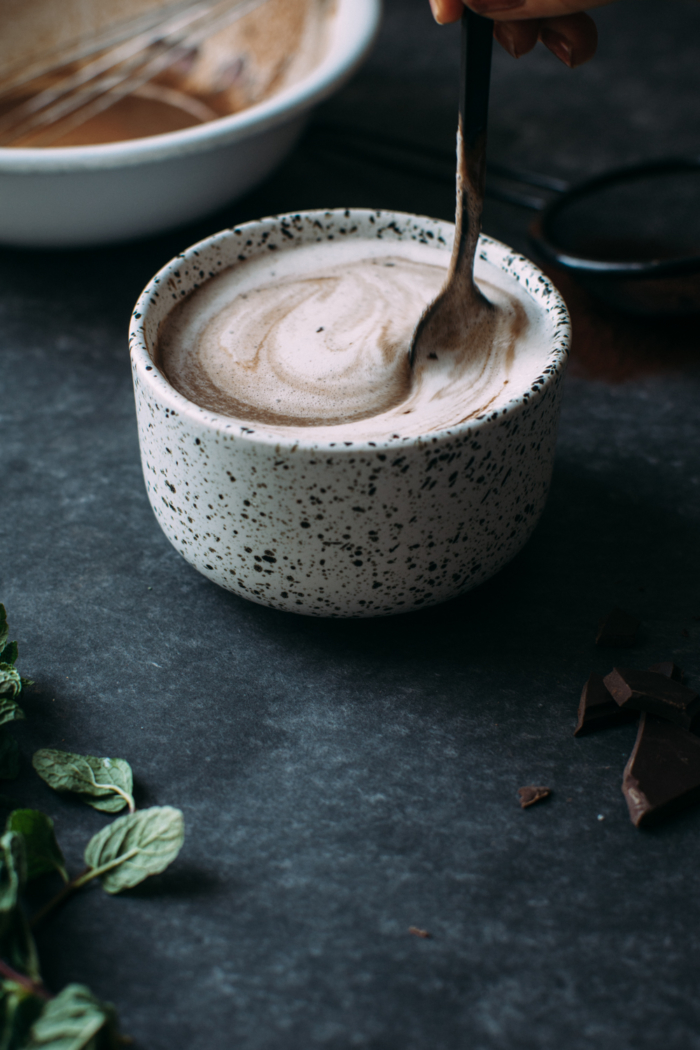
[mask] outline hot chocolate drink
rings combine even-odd
[[[287,436],[294,428],[315,428],[321,441],[342,424],[343,437],[354,440],[380,439],[396,433],[411,436],[443,430],[491,410],[510,399],[509,387],[519,372],[531,373],[543,351],[540,318],[528,294],[496,267],[482,267],[478,276],[483,291],[498,308],[498,322],[492,346],[467,347],[427,370],[410,369],[408,355],[412,336],[423,309],[435,298],[446,278],[449,254],[412,241],[389,247],[380,241],[355,240],[343,243],[305,246],[242,262],[206,282],[171,312],[158,335],[158,361],[172,385],[190,400],[207,409]]]

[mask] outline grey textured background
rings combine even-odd
[[[700,952],[700,810],[690,811],[652,832],[633,829],[620,792],[621,773],[635,735],[630,725],[575,741],[571,735],[580,688],[590,671],[672,657],[699,682],[700,375],[697,323],[627,322],[571,289],[577,332],[550,503],[531,543],[499,577],[463,599],[423,613],[376,622],[324,622],[275,613],[226,594],[199,576],[171,549],[152,517],[141,478],[125,335],[131,305],[149,276],[174,253],[217,228],[274,211],[326,205],[386,206],[445,216],[452,214],[451,189],[358,160],[321,156],[309,137],[267,185],[223,213],[158,239],[98,252],[0,252],[2,598],[20,645],[20,669],[38,683],[26,693],[27,721],[16,730],[25,756],[21,779],[5,789],[12,798],[52,814],[71,869],[78,872],[85,841],[106,821],[102,815],[51,793],[29,769],[31,750],[43,745],[127,757],[136,772],[139,805],[172,803],[185,811],[187,843],[170,871],[115,899],[94,887],[71,901],[40,933],[46,981],[54,990],[75,979],[115,1002],[138,1050],[306,1050],[328,1048],[486,1050],[687,1050],[700,1047],[700,1010],[696,976]],[[502,53],[495,61],[491,157],[574,178],[626,161],[673,152],[699,152],[700,6],[695,0],[624,0],[595,14],[603,37],[596,62],[572,73],[542,49],[516,63]],[[454,133],[458,37],[433,25],[424,0],[389,0],[381,40],[365,69],[318,116],[449,148]],[[630,655],[595,650],[597,620],[616,602],[641,616],[640,646]],[[486,231],[524,248],[528,216],[507,205],[488,205]],[[515,791],[528,782],[552,787],[550,801],[523,813]],[[431,930],[430,941],[408,935],[410,924]]]

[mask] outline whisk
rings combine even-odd
[[[0,77],[0,103],[10,101],[10,107],[0,118],[0,146],[7,146],[31,134],[32,145],[46,145],[133,93],[160,74],[190,57],[204,40],[270,0],[189,0],[120,24],[85,42],[64,47],[45,54],[28,67],[7,70]],[[201,105],[203,119],[214,119],[218,114]],[[19,95],[23,100],[12,105],[12,98]]]

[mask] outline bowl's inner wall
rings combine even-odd
[[[13,147],[58,147],[92,145],[142,138],[181,130],[238,113],[280,93],[308,76],[322,61],[328,50],[335,7],[331,0],[258,0],[257,4],[230,23],[200,27],[198,21],[176,31],[191,47],[187,54],[107,108],[83,120],[78,109],[46,127],[18,126],[4,144]],[[154,19],[162,19],[158,31],[167,42],[181,12],[172,13],[172,4],[158,0],[128,0],[112,5],[65,0],[60,6],[50,0],[32,0],[18,6],[7,33],[0,38],[0,71],[5,75],[41,74],[40,78],[19,86],[0,106],[0,114],[28,100],[45,88],[61,91],[62,78],[76,67],[59,68],[67,59],[89,54],[90,48],[120,46],[123,39],[141,41],[145,49]],[[93,81],[82,90],[88,104]]]
[[[245,260],[274,255],[275,259],[299,246],[319,244],[325,251],[337,243],[339,252],[345,239],[366,240],[369,252],[391,254],[393,244],[404,243],[404,251],[436,251],[448,259],[453,235],[453,225],[433,220],[391,213],[347,211],[309,213],[263,220],[220,233],[195,246],[166,266],[146,291],[136,310],[144,315],[134,333],[137,337],[142,325],[151,366],[156,365],[161,393],[180,407],[216,419],[216,414],[201,409],[175,391],[161,372],[157,349],[159,329],[174,303],[183,299],[211,277]],[[537,353],[518,363],[511,383],[492,410],[502,411],[514,400],[538,391],[562,365],[568,346],[568,317],[565,306],[551,285],[530,262],[496,242],[483,238],[477,272],[507,283],[515,279],[526,292],[526,302],[538,329]],[[231,419],[221,415],[222,425],[230,426]],[[149,370],[148,381],[156,380],[153,370]]]

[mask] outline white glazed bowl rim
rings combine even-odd
[[[136,165],[204,151],[231,143],[265,131],[288,121],[330,95],[359,65],[372,45],[378,32],[381,12],[381,0],[339,0],[331,46],[323,59],[306,77],[268,99],[231,116],[179,131],[120,142],[89,146],[30,148],[0,147],[0,173],[23,172],[39,173],[102,169]]]
[[[342,425],[337,426],[338,438],[332,441],[313,438],[314,428],[309,428],[309,437],[300,437],[298,428],[287,441],[276,431],[266,432],[263,424],[251,424],[204,409],[176,391],[152,358],[145,330],[151,311],[163,309],[158,296],[170,277],[177,277],[188,261],[199,273],[202,263],[200,256],[203,251],[229,240],[239,232],[259,233],[267,228],[277,230],[284,219],[301,218],[328,220],[331,216],[344,219],[377,217],[388,223],[417,223],[433,232],[436,241],[442,240],[447,251],[451,246],[454,235],[454,223],[404,213],[382,210],[340,209],[294,212],[287,216],[275,216],[253,221],[210,235],[172,259],[153,277],[140,295],[131,318],[129,339],[132,367],[139,382],[151,391],[156,400],[172,411],[211,431],[257,445],[270,445],[338,454],[346,451],[353,454],[363,450],[431,443],[465,432],[486,427],[541,397],[562,375],[568,359],[571,331],[568,310],[560,294],[548,278],[530,260],[498,240],[480,235],[479,254],[519,281],[548,317],[556,314],[546,366],[538,376],[533,376],[529,386],[498,408],[454,426],[422,435],[400,436],[384,439],[353,440],[347,449],[343,445]]]

